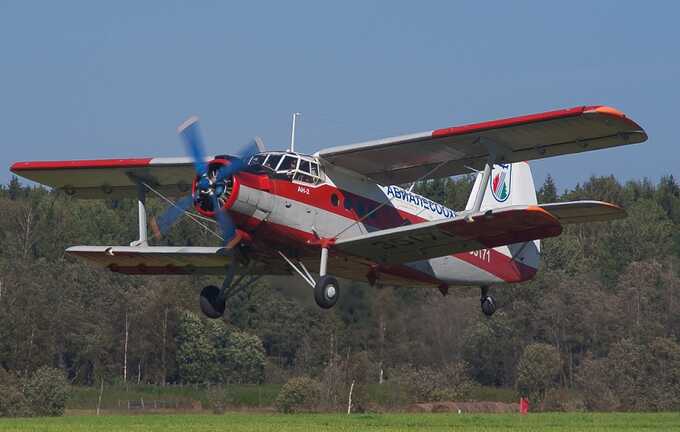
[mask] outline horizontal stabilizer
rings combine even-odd
[[[585,201],[560,202],[556,203],[540,204],[539,206],[557,218],[561,224],[569,224],[608,221],[617,219],[626,218],[626,211],[620,207],[610,203],[598,201],[583,200]]]

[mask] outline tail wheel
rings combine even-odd
[[[318,306],[324,309],[329,309],[335,305],[339,297],[339,285],[336,279],[331,276],[322,276],[315,285],[314,290],[314,297]]]
[[[224,299],[220,299],[220,288],[214,285],[210,285],[203,288],[200,294],[200,307],[203,313],[208,317],[214,319],[221,318],[225,312],[226,304]]]

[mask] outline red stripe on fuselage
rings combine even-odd
[[[484,259],[482,254],[476,256],[468,252],[454,255],[456,258],[482,269],[494,275],[507,282],[520,282],[532,279],[537,272],[537,269],[517,261],[508,256],[493,249],[489,249],[490,255],[488,259]],[[492,264],[494,262],[497,264]]]

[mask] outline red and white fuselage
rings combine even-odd
[[[314,268],[318,265],[318,245],[320,240],[350,238],[389,228],[453,217],[458,214],[448,207],[400,187],[379,185],[357,174],[331,165],[322,167],[313,157],[289,153],[273,152],[269,154],[300,159],[299,167],[306,161],[317,164],[315,175],[304,176],[304,171],[262,167],[255,170],[236,174],[236,186],[228,208],[238,227],[250,235],[253,248],[281,248]],[[507,282],[520,282],[530,279],[536,273],[539,259],[539,241],[534,241],[388,266],[367,262],[363,265],[331,251],[330,265],[336,275],[349,279],[398,285],[448,286],[453,285],[484,285]],[[514,164],[513,181],[506,181],[513,190],[508,193],[525,204],[537,204],[528,163]],[[489,193],[484,208],[493,207],[493,194]]]

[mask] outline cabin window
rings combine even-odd
[[[352,199],[349,197],[345,197],[344,200],[344,208],[351,211],[353,206]]]
[[[339,203],[339,199],[337,195],[336,194],[332,194],[330,198],[331,203],[334,207],[338,207]]]
[[[375,219],[377,215],[377,211],[375,211],[376,208],[372,206],[369,206],[367,209],[368,216],[368,220],[375,220]]]
[[[365,209],[364,205],[360,200],[357,204],[357,213],[360,217],[364,217],[365,213]]]

